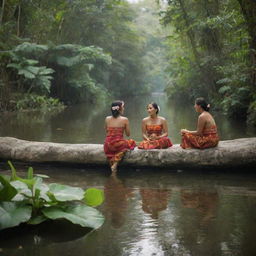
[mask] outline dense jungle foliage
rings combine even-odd
[[[127,2],[111,0],[102,1],[84,0],[75,0],[71,1],[63,0],[52,1],[30,0],[21,0],[1,1],[0,32],[1,41],[0,46],[1,56],[1,64],[0,68],[1,76],[0,84],[1,88],[1,109],[19,109],[25,107],[24,100],[29,103],[31,97],[34,99],[44,95],[52,101],[51,97],[67,104],[77,103],[82,101],[91,102],[104,99],[109,96],[116,97],[143,93],[147,91],[147,86],[144,86],[144,66],[141,58],[144,53],[143,47],[144,43],[140,36],[134,23],[136,13]]]
[[[38,0],[0,0],[0,110],[12,110],[64,104],[104,101],[109,98],[121,98],[156,91],[165,91],[170,99],[182,102],[193,101],[195,97],[204,96],[218,109],[233,117],[256,123],[256,0],[170,0],[166,1],[156,0],[127,1],[123,0],[56,0],[52,1]]]
[[[167,39],[168,51],[168,66],[169,80],[167,84],[166,91],[170,98],[177,98],[181,101],[197,97],[201,95],[205,97],[216,106],[230,116],[244,120],[256,124],[256,1],[244,0],[192,0],[188,1],[180,0],[169,0],[167,6],[166,10],[161,13],[161,22],[171,30]]]

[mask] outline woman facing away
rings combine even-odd
[[[160,116],[158,116],[158,114],[160,110],[159,106],[154,102],[148,104],[147,109],[149,116],[143,119],[142,122],[142,131],[143,139],[144,139],[138,146],[139,149],[163,149],[168,148],[172,146],[172,143],[168,137],[168,128],[166,119]]]
[[[122,137],[125,131],[126,136],[130,136],[130,131],[129,122],[128,118],[122,116],[124,112],[124,101],[116,101],[112,103],[111,108],[112,116],[106,117],[105,122],[106,138],[104,144],[104,151],[109,161],[111,169],[113,172],[117,171],[117,165],[122,159],[126,151],[134,149],[136,145],[135,141],[131,139],[127,140]]]
[[[198,118],[197,130],[195,131],[190,131],[185,129],[181,129],[182,140],[181,145],[182,149],[195,148],[202,149],[209,148],[217,146],[219,141],[219,137],[217,131],[217,127],[214,119],[210,113],[209,114],[210,105],[206,103],[206,101],[202,98],[197,98],[195,101],[194,109],[200,114]]]

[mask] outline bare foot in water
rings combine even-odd
[[[113,172],[117,172],[117,162],[114,162],[111,166],[112,173]]]

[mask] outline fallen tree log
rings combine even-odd
[[[188,169],[203,168],[215,168],[217,169],[234,167],[236,168],[248,166],[252,167],[256,166],[256,137],[251,138],[245,138],[225,141],[221,141],[217,147],[203,150],[193,149],[184,150],[177,144],[170,148],[159,150],[142,150],[135,148],[135,150],[127,152],[121,164],[125,166],[150,167],[166,167],[170,169],[177,169],[184,168]],[[50,163],[96,165],[108,165],[105,157],[102,144],[74,144],[43,142],[38,142],[22,140],[10,137],[0,137],[0,158],[4,160],[9,160],[33,163]]]

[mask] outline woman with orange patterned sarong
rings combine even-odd
[[[214,147],[218,146],[219,138],[217,131],[217,127],[214,119],[210,113],[209,112],[210,105],[206,103],[206,101],[202,98],[197,98],[195,102],[194,109],[195,107],[196,112],[200,113],[198,120],[197,130],[195,131],[191,131],[184,129],[181,130],[182,140],[181,146],[183,149],[194,148],[202,149]]]
[[[142,129],[143,139],[144,139],[138,146],[139,149],[164,149],[168,148],[172,146],[172,143],[168,137],[168,131],[167,122],[165,118],[158,116],[159,109],[160,109],[158,105],[154,102],[149,104],[148,103],[147,110],[149,114],[149,117],[144,118],[142,122]]]
[[[106,117],[105,122],[105,127],[107,135],[104,144],[104,151],[109,161],[111,169],[113,172],[117,171],[117,165],[122,159],[126,151],[134,149],[136,145],[135,141],[131,139],[128,140],[123,137],[125,131],[126,136],[130,136],[130,131],[129,122],[128,118],[121,116],[124,111],[124,101],[117,101],[113,102],[111,108],[112,116]]]

